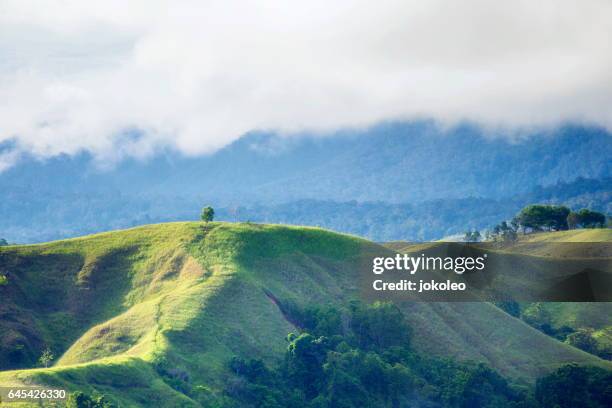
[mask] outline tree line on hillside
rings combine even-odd
[[[566,206],[556,205],[533,204],[525,207],[514,217],[509,221],[504,221],[494,226],[491,230],[486,232],[485,239],[492,241],[515,241],[518,237],[519,233],[525,234],[544,231],[560,231],[581,228],[603,228],[609,225],[610,219],[603,213],[584,208],[575,212]],[[465,232],[464,239],[467,242],[477,242],[481,240],[482,236],[479,231],[474,230]]]

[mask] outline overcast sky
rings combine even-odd
[[[612,1],[476,1],[230,1],[105,1],[0,1],[0,147],[0,170],[11,164],[23,150],[43,157],[86,150],[109,160],[128,155],[146,157],[161,148],[175,148],[189,155],[212,152],[251,130],[272,130],[288,135],[302,131],[323,132],[346,127],[360,128],[385,120],[432,118],[449,125],[467,119],[488,127],[516,129],[553,126],[564,121],[586,122],[612,128]],[[144,135],[139,140],[124,136],[136,128]]]

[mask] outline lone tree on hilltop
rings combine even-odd
[[[202,209],[201,216],[201,220],[205,222],[206,223],[210,222],[214,220],[214,214],[215,214],[214,210],[211,206],[207,206]]]

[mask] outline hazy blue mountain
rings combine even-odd
[[[560,200],[545,189],[560,182],[570,182],[580,177],[599,181],[612,176],[612,136],[599,128],[565,126],[545,134],[534,134],[512,139],[484,133],[478,128],[466,125],[443,131],[429,122],[383,124],[361,132],[342,132],[324,137],[305,136],[288,138],[262,133],[249,134],[214,154],[195,158],[168,151],[161,153],[147,161],[125,160],[110,168],[101,168],[91,156],[83,154],[72,157],[62,156],[42,161],[27,157],[16,166],[0,174],[0,237],[22,242],[38,241],[127,226],[144,222],[194,218],[204,202],[220,207],[236,207],[251,208],[253,218],[294,223],[308,223],[304,217],[282,209],[304,200],[314,200],[328,204],[313,207],[312,223],[334,227],[342,224],[324,222],[332,202],[341,206],[353,202],[359,208],[372,204],[410,207],[409,217],[422,216],[421,224],[404,230],[386,225],[367,227],[363,216],[352,218],[353,227],[339,229],[366,234],[373,239],[430,239],[457,227],[457,219],[423,217],[424,211],[436,200],[456,209],[467,205],[467,199],[491,203],[490,219],[502,217],[527,195],[539,188],[532,198],[556,200],[579,206],[586,200],[584,191],[570,192]],[[600,208],[606,205],[608,187],[598,188],[592,206]],[[466,213],[466,219],[458,219],[467,226],[474,224]],[[285,214],[270,220],[269,213]],[[396,237],[404,231],[410,236]]]
[[[534,135],[513,143],[505,139],[485,138],[478,130],[469,127],[459,128],[445,134],[427,126],[411,126],[389,125],[375,129],[369,137],[360,138],[333,160],[297,176],[288,176],[285,180],[271,182],[259,188],[258,192],[262,197],[273,196],[279,192],[292,199],[307,197],[317,199],[399,202],[412,202],[443,198],[481,197],[492,198],[510,197],[527,192],[538,185],[551,185],[561,181],[571,181],[578,177],[597,178],[609,176],[611,171],[612,145],[610,135],[597,130],[571,127],[562,128],[554,135]]]
[[[612,178],[598,180],[588,179],[578,179],[569,183],[560,183],[545,188],[537,187],[528,193],[509,198],[498,199],[469,197],[442,199],[413,203],[356,202],[341,202],[304,199],[282,204],[265,206],[261,205],[233,208],[221,208],[218,212],[219,216],[226,220],[283,223],[320,226],[338,231],[359,235],[377,241],[410,240],[434,240],[450,235],[461,234],[468,230],[476,229],[483,230],[504,220],[509,220],[526,205],[533,203],[565,204],[576,210],[582,208],[589,208],[612,215]]]

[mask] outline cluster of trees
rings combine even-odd
[[[116,406],[106,399],[105,395],[96,395],[92,396],[79,391],[70,393],[66,401],[65,408],[115,408]]]
[[[577,348],[600,357],[607,360],[612,360],[612,348],[606,345],[602,345],[594,338],[594,330],[590,329],[577,329],[579,330],[573,331],[566,336],[565,342],[570,345]]]
[[[507,221],[503,221],[495,226],[490,230],[487,230],[483,236],[478,230],[466,231],[463,237],[463,242],[480,242],[483,238],[487,241],[501,241],[506,242],[515,241],[518,237],[518,226],[516,223],[516,219],[513,219],[509,225]]]
[[[0,238],[0,247],[3,246],[7,246],[9,245],[6,239]]]
[[[572,212],[568,207],[555,205],[540,205],[536,204],[525,207],[520,212],[512,221],[522,228],[524,232],[528,230],[535,231],[547,230],[551,231],[555,231],[579,228],[602,228],[606,226],[607,218],[605,214],[587,209],[582,209],[576,212]]]
[[[593,408],[608,407],[612,406],[612,394],[610,388],[612,381],[612,372],[596,367],[583,367],[571,364],[561,368],[547,376],[540,379],[536,382],[535,396],[542,407],[569,408],[581,407],[588,408]]]
[[[478,230],[474,230],[472,231],[467,231],[464,236],[464,241],[467,242],[479,242],[482,238],[481,234]]]
[[[567,220],[568,228],[573,229],[581,227],[586,228],[600,228],[604,227],[607,223],[606,216],[602,213],[594,211],[587,209],[582,209],[577,212],[572,212],[568,215]]]
[[[399,309],[390,303],[377,303],[369,305],[353,302],[347,316],[334,308],[323,306],[311,307],[294,314],[302,327],[300,333],[292,333],[287,337],[288,345],[283,363],[271,369],[260,360],[233,358],[228,365],[236,377],[228,381],[221,407],[283,407],[287,406],[348,408],[369,406],[384,407],[432,406],[457,407],[496,407],[535,408],[553,406],[548,403],[554,401],[560,407],[565,407],[563,400],[574,401],[586,392],[595,393],[589,396],[589,407],[605,407],[607,402],[602,385],[607,378],[599,369],[587,369],[577,372],[578,382],[564,371],[555,372],[540,380],[536,389],[517,388],[486,365],[454,362],[420,354],[410,347],[411,331]],[[293,307],[285,309],[296,311]]]
[[[350,308],[348,319],[334,308],[318,306],[300,310],[292,306],[284,308],[302,325],[302,332],[288,335],[288,347],[283,364],[271,370],[260,360],[231,359],[230,368],[237,378],[229,382],[222,407],[275,407],[288,406],[349,408],[366,406],[395,407],[422,405],[453,407],[497,407],[534,408],[554,406],[563,407],[583,406],[597,408],[610,407],[610,398],[605,388],[610,382],[610,372],[598,368],[566,366],[540,379],[534,389],[516,388],[500,375],[483,364],[458,363],[420,355],[410,347],[410,328],[406,323],[400,310],[390,303],[377,303],[370,305],[355,303]],[[513,311],[514,305],[506,305]]]
[[[533,204],[525,207],[514,217],[509,222],[504,221],[494,226],[492,230],[487,232],[486,236],[487,240],[498,241],[516,241],[519,231],[524,234],[528,232],[546,231],[557,231],[580,228],[602,228],[606,226],[608,221],[605,214],[587,209],[582,209],[576,212],[571,211],[568,207],[559,205],[549,205]],[[468,242],[478,241],[479,234],[478,230],[473,232],[466,232],[464,240]]]
[[[492,230],[487,232],[486,236],[487,240],[509,242],[516,241],[518,237],[518,231],[519,225],[515,217],[510,222],[504,221],[494,226]]]
[[[514,223],[522,228],[524,233],[529,230],[536,231],[547,230],[551,231],[568,230],[567,219],[571,211],[568,207],[555,205],[542,205],[537,204],[533,205],[530,205],[522,209],[517,216],[513,219]]]

